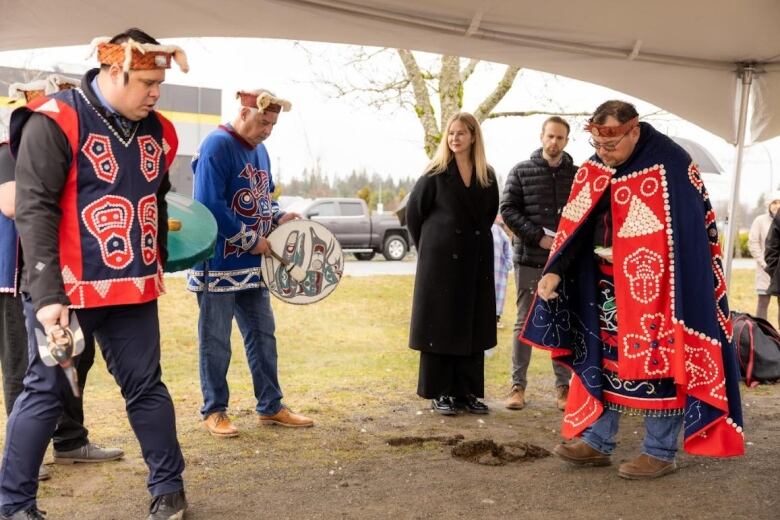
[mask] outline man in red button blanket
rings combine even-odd
[[[8,421],[4,458],[0,475],[0,514],[4,519],[43,519],[36,502],[38,469],[71,386],[60,366],[47,366],[39,353],[35,331],[45,331],[50,344],[66,335],[63,329],[76,317],[86,342],[98,341],[108,369],[120,385],[128,416],[150,473],[146,483],[152,498],[148,519],[182,519],[186,505],[182,475],[185,463],[177,440],[173,401],[161,378],[157,298],[164,292],[162,274],[166,259],[168,170],[175,157],[178,141],[172,124],[154,110],[166,72],[173,58],[183,70],[188,69],[183,51],[176,46],[164,46],[142,31],[133,28],[119,35],[94,41],[100,67],[86,72],[79,88],[39,97],[11,114],[11,148],[16,158],[15,216],[24,258],[22,291],[29,339],[29,361],[23,392],[17,399]],[[79,356],[64,361],[79,365]]]
[[[529,318],[520,336],[537,347],[550,350],[554,360],[571,367],[574,373],[563,420],[562,435],[575,441],[556,446],[556,455],[574,465],[610,465],[621,413],[644,415],[646,432],[639,456],[619,466],[619,476],[631,479],[656,478],[675,471],[679,431],[684,427],[684,449],[691,454],[724,457],[744,454],[744,444],[737,368],[715,217],[698,170],[685,151],[647,123],[639,123],[635,106],[621,101],[609,101],[598,107],[586,128],[597,153],[577,172]]]

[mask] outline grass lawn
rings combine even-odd
[[[400,498],[427,484],[431,476],[419,475],[417,460],[423,456],[438,480],[445,481],[449,472],[459,481],[472,475],[477,481],[494,480],[493,487],[518,474],[479,466],[453,465],[448,455],[441,455],[439,444],[426,443],[419,447],[391,448],[385,443],[390,436],[463,432],[468,437],[488,433],[495,438],[535,440],[550,449],[556,441],[561,415],[553,408],[553,377],[548,354],[536,350],[529,372],[529,407],[520,413],[503,410],[500,403],[508,392],[511,357],[514,285],[511,281],[495,354],[485,360],[486,400],[494,411],[483,420],[460,416],[447,422],[430,413],[428,403],[415,395],[419,354],[407,348],[413,278],[409,276],[380,276],[372,277],[345,277],[336,291],[324,301],[310,306],[294,306],[274,300],[279,360],[279,377],[287,405],[316,419],[316,428],[301,430],[256,427],[251,379],[237,326],[233,333],[234,357],[229,373],[231,414],[242,433],[237,439],[215,439],[204,432],[199,424],[201,399],[198,369],[197,322],[198,311],[195,296],[185,290],[183,278],[167,278],[168,294],[160,299],[163,375],[175,402],[179,436],[188,466],[185,476],[195,519],[222,516],[223,511],[231,518],[260,518],[239,514],[242,504],[260,503],[279,518],[386,518],[387,511],[407,511]],[[105,445],[122,446],[127,452],[125,462],[74,468],[54,466],[52,480],[40,486],[41,505],[57,518],[139,518],[147,498],[144,482],[147,471],[127,420],[120,392],[98,355],[85,392],[85,413],[92,440]],[[736,270],[730,299],[733,309],[754,310],[753,271]],[[431,505],[427,513],[399,515],[403,518],[447,518],[476,512],[467,499]],[[267,501],[285,490],[302,503],[300,511]],[[529,506],[521,500],[501,506],[497,498],[496,519]],[[550,485],[529,479],[542,503],[557,500],[546,495]],[[751,399],[771,399],[777,388],[761,387],[751,392]],[[561,475],[558,461],[538,463],[551,475]],[[706,497],[728,504],[731,498],[714,494]],[[348,503],[334,494],[334,489],[350,497]],[[732,470],[725,464],[714,479]],[[552,505],[554,511],[566,510],[566,505]],[[769,316],[778,315],[773,301]],[[597,479],[592,485],[599,488],[605,483]],[[436,509],[452,506],[452,513]],[[671,481],[669,493],[678,488]],[[755,512],[765,506],[757,501]]]
[[[419,354],[407,348],[413,278],[405,276],[378,276],[374,277],[345,277],[336,291],[326,299],[314,305],[302,306],[288,305],[273,298],[279,359],[279,377],[286,403],[294,409],[317,417],[320,422],[339,421],[352,416],[360,409],[372,409],[407,400],[420,401],[415,395]],[[198,369],[197,321],[198,311],[195,296],[185,290],[183,278],[168,278],[166,282],[168,293],[159,300],[164,378],[175,400],[179,423],[196,425],[201,402]],[[117,387],[99,359],[90,374],[86,397],[88,424],[103,437],[126,430],[127,424],[119,405],[121,398]],[[485,362],[486,399],[497,400],[507,394],[511,362],[512,324],[516,311],[513,295],[515,291],[511,275],[503,317],[506,327],[499,330],[496,353]],[[232,338],[234,358],[228,375],[231,392],[231,412],[251,418],[255,402],[241,337],[235,325]],[[529,394],[553,393],[553,378],[548,354],[535,350],[529,370]],[[735,269],[730,302],[732,309],[754,311],[753,271]],[[770,306],[769,317],[777,316],[774,300]],[[102,410],[99,415],[89,413],[89,408]],[[119,415],[104,413],[115,408]]]

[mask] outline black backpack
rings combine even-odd
[[[766,320],[752,316],[746,313],[732,312],[733,336],[739,361],[741,375],[750,388],[762,383],[775,382],[780,380],[780,335],[774,327]]]

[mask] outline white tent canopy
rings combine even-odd
[[[739,126],[740,117],[750,125],[750,140],[761,141],[780,135],[780,8],[778,0],[653,0],[603,0],[548,2],[521,0],[359,0],[290,0],[222,1],[138,0],[130,3],[81,0],[65,2],[1,0],[0,51],[88,43],[94,36],[115,34],[130,26],[139,26],[157,38],[198,36],[286,38],[407,48],[472,57],[531,68],[607,86],[645,100],[674,113],[738,146],[732,203],[738,199],[736,191],[746,126]],[[728,231],[726,271],[730,270],[730,246],[734,232]],[[739,88],[744,80],[752,89]]]
[[[607,86],[660,106],[735,144],[737,135],[734,100],[738,98],[737,64],[752,63],[756,68],[752,139],[759,141],[780,135],[780,10],[778,0],[653,0],[596,0],[552,3],[518,0],[365,0],[349,2],[335,0],[181,1],[137,0],[131,3],[78,0],[67,2],[32,0],[18,2],[6,0],[0,3],[0,50],[84,44],[96,36],[113,34],[137,25],[157,37],[213,36],[230,37],[270,37],[400,47],[480,58],[550,72]]]

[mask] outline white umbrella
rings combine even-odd
[[[700,144],[687,138],[679,137],[671,137],[671,139],[684,149],[690,155],[693,162],[697,164],[700,173],[723,174],[724,170],[715,157],[705,148]]]

